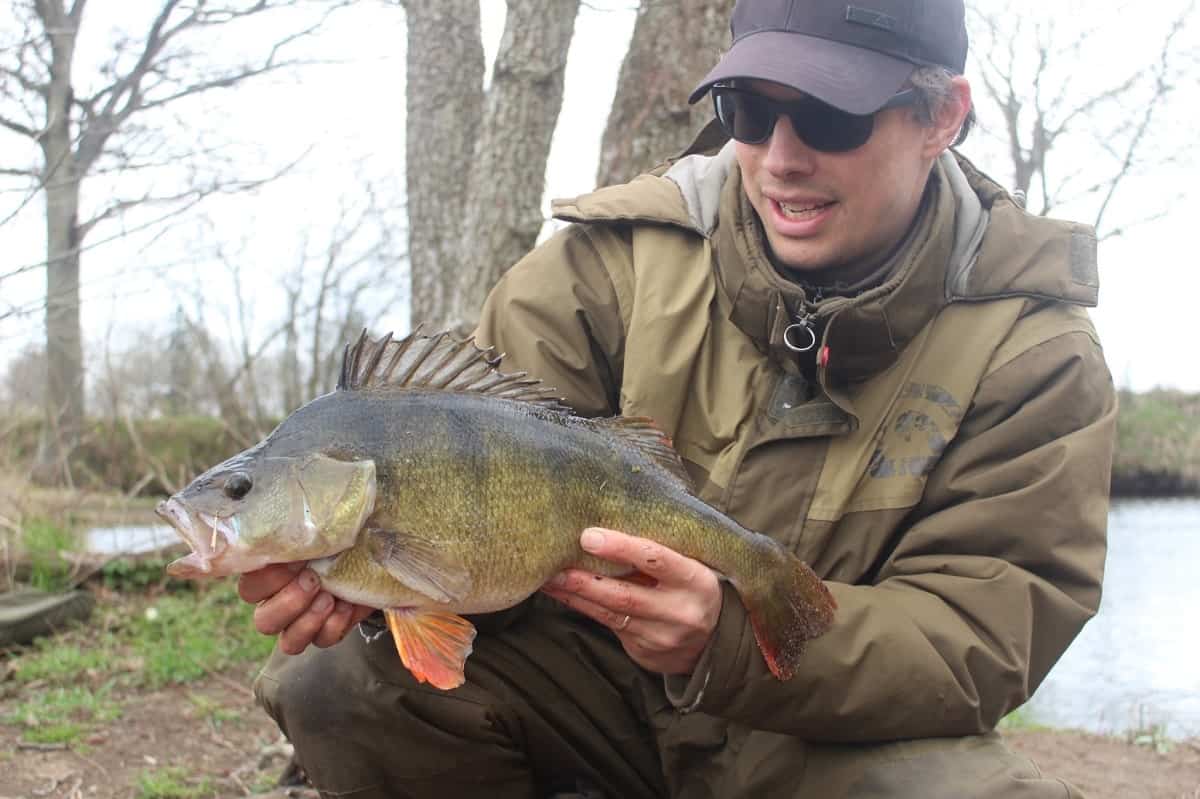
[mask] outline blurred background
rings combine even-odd
[[[681,150],[712,115],[707,101],[688,107],[686,96],[728,43],[729,0],[122,0],[2,0],[0,18],[0,527],[5,567],[0,590],[15,590],[40,574],[45,588],[93,587],[97,575],[144,575],[135,564],[171,541],[149,514],[156,497],[185,485],[192,475],[257,440],[300,403],[333,387],[343,345],[361,330],[470,329],[480,301],[506,268],[559,225],[549,218],[549,201],[627,179]],[[968,68],[980,122],[960,150],[1000,183],[1025,196],[1029,212],[1092,223],[1099,239],[1101,302],[1093,313],[1122,401],[1107,587],[1102,609],[1015,723],[1079,728],[1162,744],[1200,735],[1200,644],[1186,634],[1200,599],[1189,565],[1200,561],[1200,365],[1192,350],[1200,269],[1190,225],[1200,214],[1195,118],[1200,96],[1200,30],[1195,3],[977,1],[967,3],[971,48]]]

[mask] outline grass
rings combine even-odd
[[[243,666],[248,677],[269,653],[274,640],[255,632],[252,622],[253,607],[237,598],[232,580],[190,591],[129,599],[113,594],[99,604],[92,621],[18,651],[10,658],[11,692],[21,700],[2,722],[23,727],[22,737],[29,742],[75,742],[95,727],[119,716],[120,708],[109,696],[114,689],[154,689],[169,684],[185,684],[212,673]],[[213,706],[200,707],[203,697],[192,700],[214,726],[235,717]]]
[[[166,767],[157,769],[142,771],[138,776],[135,796],[139,799],[198,799],[215,795],[215,787],[211,779],[207,778],[194,779],[189,777],[187,770],[181,767]]]
[[[65,687],[61,686],[32,692],[30,697],[16,704],[5,719],[6,723],[23,727],[23,740],[35,743],[77,743],[97,724],[107,723],[121,717],[119,705],[110,697],[112,682],[95,689],[82,686]]]
[[[996,728],[1001,731],[1032,731],[1049,729],[1048,727],[1036,721],[1028,706],[1020,706],[1001,719]]]
[[[1129,475],[1171,475],[1185,484],[1200,485],[1200,395],[1163,390],[1141,393],[1121,392],[1116,449],[1113,468],[1116,478]]]
[[[71,565],[61,557],[61,552],[74,550],[77,545],[76,537],[70,530],[46,519],[32,518],[21,524],[20,543],[26,554],[30,565],[29,583],[35,588],[45,591],[59,591],[70,587]]]
[[[208,721],[209,725],[215,729],[219,729],[224,723],[234,721],[240,718],[242,714],[237,711],[223,707],[217,702],[201,694],[189,693],[188,700],[196,709],[200,715]]]

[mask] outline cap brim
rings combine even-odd
[[[736,42],[689,96],[689,103],[696,103],[716,82],[739,79],[759,79],[781,84],[813,96],[835,107],[853,114],[867,114],[879,110],[888,99],[899,91],[915,67],[913,63],[877,52],[809,35],[777,31],[761,31],[743,37]]]

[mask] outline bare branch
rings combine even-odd
[[[6,117],[0,115],[0,126],[20,135],[27,137],[36,141],[40,136],[40,131],[36,131],[29,127]]]

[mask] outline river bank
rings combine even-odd
[[[1200,496],[1200,395],[1168,390],[1156,390],[1142,393],[1121,391],[1116,445],[1112,474],[1112,492],[1114,497]]]
[[[316,799],[316,792],[278,789],[274,784],[287,761],[288,746],[271,720],[253,704],[243,669],[217,673],[189,683],[114,697],[122,705],[122,718],[96,727],[81,743],[32,745],[22,740],[20,726],[0,724],[0,799],[64,798],[82,796],[92,799],[211,799],[235,796],[262,799]],[[1200,741],[1179,742],[1163,749],[1070,730],[1016,729],[1003,732],[1011,748],[1034,761],[1043,773],[1072,782],[1090,799],[1200,799]],[[0,718],[13,714],[16,700],[9,694],[0,699]]]
[[[0,651],[0,799],[41,797],[107,799],[212,799],[235,796],[285,799],[275,782],[287,761],[288,747],[273,722],[255,705],[250,685],[272,642],[252,630],[251,607],[236,598],[233,581],[220,581],[201,587],[171,582],[162,576],[160,562],[146,561],[100,572],[84,584],[97,600],[91,619],[31,645]],[[1013,748],[1033,760],[1044,773],[1079,785],[1090,799],[1200,799],[1200,739],[1169,740],[1156,728],[1110,736],[1039,726],[1024,709],[1008,717],[1000,730]],[[315,799],[314,793],[292,792],[294,799]]]

